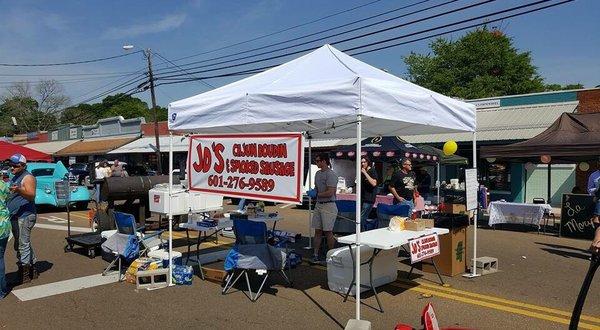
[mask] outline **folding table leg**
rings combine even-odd
[[[432,263],[436,271],[436,273],[438,276],[442,285],[444,285],[445,284],[439,271],[436,264],[434,259],[432,257],[431,259]]]
[[[344,298],[343,302],[346,302],[351,291],[351,288],[356,285],[355,280],[355,272],[353,269],[352,274],[352,279]],[[355,262],[352,251],[352,247],[353,246],[349,245],[350,259],[352,260],[353,266],[353,268],[354,270]]]
[[[187,265],[188,264],[191,251],[191,245],[192,243],[190,241],[189,231],[186,227],[186,239],[187,251],[186,260],[185,264]]]
[[[379,310],[382,314],[384,311],[382,305],[378,296],[378,294],[374,285],[372,281],[373,278],[372,273],[372,268],[375,257],[376,257],[380,250],[378,249],[374,249],[373,255],[369,261],[369,279],[371,288],[373,291],[377,302],[379,307]]]

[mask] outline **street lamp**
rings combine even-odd
[[[154,121],[154,128],[156,148],[157,166],[157,170],[158,174],[162,174],[162,163],[160,149],[158,118],[154,85],[154,81],[152,67],[152,60],[151,62],[152,55],[151,48],[147,48],[149,49],[144,50],[144,54],[147,60],[148,66],[148,71],[150,87],[152,107],[153,111]],[[121,46],[126,51],[132,50],[135,46],[129,44]]]

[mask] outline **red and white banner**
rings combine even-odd
[[[409,240],[410,251],[411,263],[415,263],[435,256],[440,254],[440,250],[439,239],[437,234],[432,234],[424,236],[415,239]]]
[[[247,134],[218,134],[194,135],[190,137],[190,147],[188,155],[188,170],[191,190],[245,198],[279,202],[295,202],[299,204],[302,200],[301,188],[304,152],[301,133],[251,133]]]

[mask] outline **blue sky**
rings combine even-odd
[[[148,47],[170,60],[216,49],[277,31],[367,3],[373,0],[319,1],[286,1],[278,0],[244,1],[6,1],[0,0],[0,63],[41,63],[83,60],[123,54],[122,45],[131,43],[137,49]],[[531,51],[533,60],[546,83],[581,83],[588,87],[600,86],[600,39],[597,34],[600,29],[600,0],[577,0],[567,4],[490,25],[498,27],[514,39],[515,46],[522,51]],[[0,67],[0,96],[11,81],[28,80],[35,81],[43,77],[60,80],[73,104],[97,95],[129,77],[67,76],[72,74],[111,73],[127,74],[144,68],[145,61],[140,53],[120,59],[92,64],[44,68],[16,68]],[[180,65],[227,55],[304,35],[413,3],[419,0],[401,1],[382,0],[364,7],[289,31],[220,51],[175,62]],[[335,45],[340,50],[433,27],[519,5],[526,1],[500,0],[474,8],[361,39]],[[399,76],[405,75],[407,70],[401,58],[411,52],[427,53],[429,39],[377,52],[356,56],[361,60]],[[206,91],[209,87],[199,82],[157,86],[157,101],[161,105]],[[473,0],[460,0],[445,6],[383,25],[379,28],[424,17],[477,2]],[[417,6],[378,18],[383,19],[443,2],[443,0],[431,0]],[[220,86],[240,78],[207,79],[212,86]],[[158,72],[168,64],[156,56],[154,60]],[[270,65],[300,56],[296,55],[254,66]],[[445,37],[456,39],[466,32],[456,32]],[[137,95],[148,102],[148,92]],[[309,45],[318,46],[327,41],[320,41]],[[215,72],[221,73],[253,66],[239,68]],[[374,31],[375,27],[359,31],[364,32]],[[342,37],[327,40],[332,42]]]

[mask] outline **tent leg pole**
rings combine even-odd
[[[360,276],[361,260],[360,244],[361,222],[361,184],[362,184],[360,176],[361,170],[361,164],[360,159],[362,152],[361,148],[362,134],[362,115],[360,111],[357,115],[356,132],[357,139],[356,144],[356,160],[355,165],[356,193],[355,191],[356,199],[355,205],[356,237],[355,243],[356,245],[355,265],[356,293],[356,320],[360,320],[360,312],[361,280]]]
[[[552,195],[551,190],[551,163],[548,163],[547,172],[547,204],[551,204]]]
[[[172,245],[173,237],[172,232],[173,216],[171,206],[172,191],[173,179],[173,135],[171,131],[169,134],[169,181],[168,196],[169,194],[168,203],[168,215],[169,237],[169,270],[168,285],[170,286],[174,285],[172,281],[173,266],[172,251]]]
[[[437,194],[437,201],[438,205],[441,204],[440,199],[440,187],[441,183],[440,176],[440,163],[438,160],[437,165],[437,176],[436,180]]]
[[[471,273],[462,275],[465,277],[471,278],[481,276],[477,274],[476,264],[477,254],[477,230],[478,224],[477,220],[479,215],[479,208],[476,208],[474,212],[474,220],[473,243],[473,247],[472,266]],[[477,171],[477,165],[476,132],[473,132],[472,141],[472,151],[473,155],[472,158],[473,168]]]
[[[313,212],[312,207],[312,198],[308,195],[308,210],[309,208],[308,217],[308,246],[304,249],[312,250],[312,242],[313,238],[312,233],[312,224],[311,226]],[[308,142],[309,146],[308,151],[308,160],[309,164],[308,179],[308,183],[309,189],[312,189],[312,151],[312,146],[311,144],[312,140],[310,136],[308,136]],[[314,251],[313,255],[314,254],[318,254],[318,251]]]

